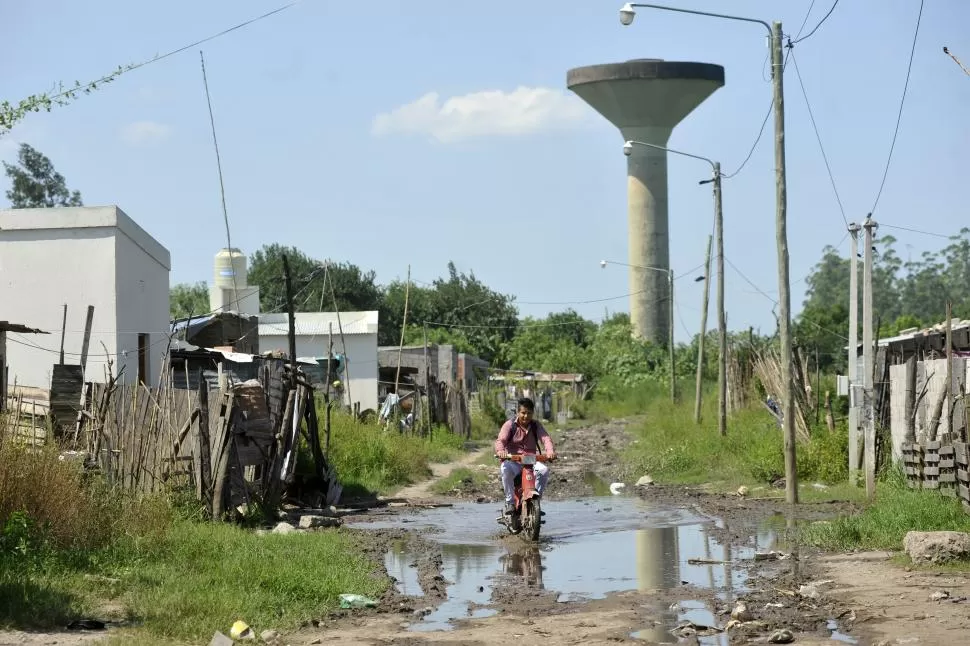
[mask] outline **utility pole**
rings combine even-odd
[[[773,99],[775,122],[776,195],[776,232],[779,280],[779,332],[781,351],[782,400],[786,481],[786,502],[793,504],[798,502],[798,493],[796,459],[796,440],[794,418],[793,379],[790,296],[789,256],[787,236],[787,201],[783,80],[783,38],[781,22],[774,22],[771,28]]]
[[[287,257],[284,253],[282,256],[288,317],[288,334],[290,361],[291,365],[290,382],[291,388],[296,389],[297,381],[297,363],[296,350],[295,327],[295,318],[292,285],[290,269]]]
[[[718,370],[718,429],[721,436],[725,436],[727,432],[727,381],[726,377],[727,355],[727,329],[725,310],[724,261],[723,226],[723,218],[720,162],[714,162],[715,225],[717,240],[717,261],[718,283],[717,298],[718,320],[719,349]]]
[[[674,341],[674,273],[672,269],[668,269],[669,294],[668,323],[669,330],[668,339],[668,345],[670,369],[670,394],[672,402],[676,402],[675,352]]]
[[[849,481],[854,487],[857,483],[859,464],[859,411],[857,394],[858,372],[858,233],[862,228],[855,221],[847,227],[851,237],[850,270],[849,317],[848,344],[848,359],[847,374],[849,385],[848,438],[849,442],[848,453],[849,466],[848,464]]]
[[[864,386],[863,399],[863,412],[866,497],[872,499],[875,493],[875,427],[873,397],[873,296],[872,292],[873,256],[873,232],[878,226],[869,214],[863,226],[865,230],[864,241],[863,308],[863,382]]]
[[[709,288],[711,268],[711,254],[712,240],[710,235],[707,244],[705,265],[703,301],[701,313],[701,323],[698,342],[698,349],[695,392],[695,401],[694,418],[695,424],[699,424],[701,420],[702,396],[702,387],[707,319],[709,304]]]

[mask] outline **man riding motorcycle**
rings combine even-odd
[[[517,403],[516,417],[504,423],[500,430],[494,446],[496,456],[503,459],[500,469],[505,497],[505,515],[512,515],[515,511],[513,499],[515,478],[521,474],[522,467],[519,463],[504,459],[510,455],[526,453],[538,454],[538,444],[541,439],[543,448],[542,453],[549,459],[555,459],[554,447],[551,438],[541,423],[534,419],[535,404],[531,398],[520,398]],[[548,465],[538,462],[533,466],[536,477],[536,491],[541,497],[549,475]]]

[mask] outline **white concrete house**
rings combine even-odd
[[[361,312],[341,312],[339,316],[331,312],[299,312],[295,314],[296,350],[298,358],[327,358],[331,329],[334,352],[345,356],[347,383],[350,398],[345,401],[348,406],[359,401],[361,410],[378,409],[378,311]],[[259,351],[281,351],[288,354],[288,317],[286,313],[259,314]]]
[[[133,383],[139,379],[156,386],[161,363],[168,348],[170,252],[116,206],[0,210],[0,319],[19,322],[51,333],[47,335],[7,334],[7,361],[10,371],[8,383],[49,389],[53,364],[58,363],[65,303],[67,307],[64,344],[65,364],[79,364],[88,305],[95,306],[85,379],[103,383],[107,361],[105,349],[113,361],[116,374],[123,368],[123,381]]]

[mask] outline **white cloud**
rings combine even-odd
[[[150,121],[137,121],[124,126],[121,131],[121,136],[124,141],[131,145],[138,145],[155,143],[166,140],[172,133],[172,128],[166,124]]]
[[[396,134],[427,134],[444,144],[472,137],[503,135],[524,135],[562,128],[575,124],[588,116],[589,110],[581,100],[563,90],[541,87],[527,87],[521,86],[512,91],[491,90],[450,97],[441,104],[439,93],[431,92],[412,102],[376,116],[372,124],[372,135],[377,136]]]

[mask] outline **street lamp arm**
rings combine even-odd
[[[660,5],[641,3],[628,3],[623,7],[638,8],[649,8],[672,11],[682,13],[699,15],[760,24],[765,27],[771,36],[771,27],[767,22],[757,19],[693,10]]]
[[[647,147],[679,155],[704,161],[711,165],[712,171],[716,170],[717,163],[705,157],[677,150],[668,148],[655,144],[634,140],[628,140],[624,146],[625,150],[632,149],[633,144]]]

